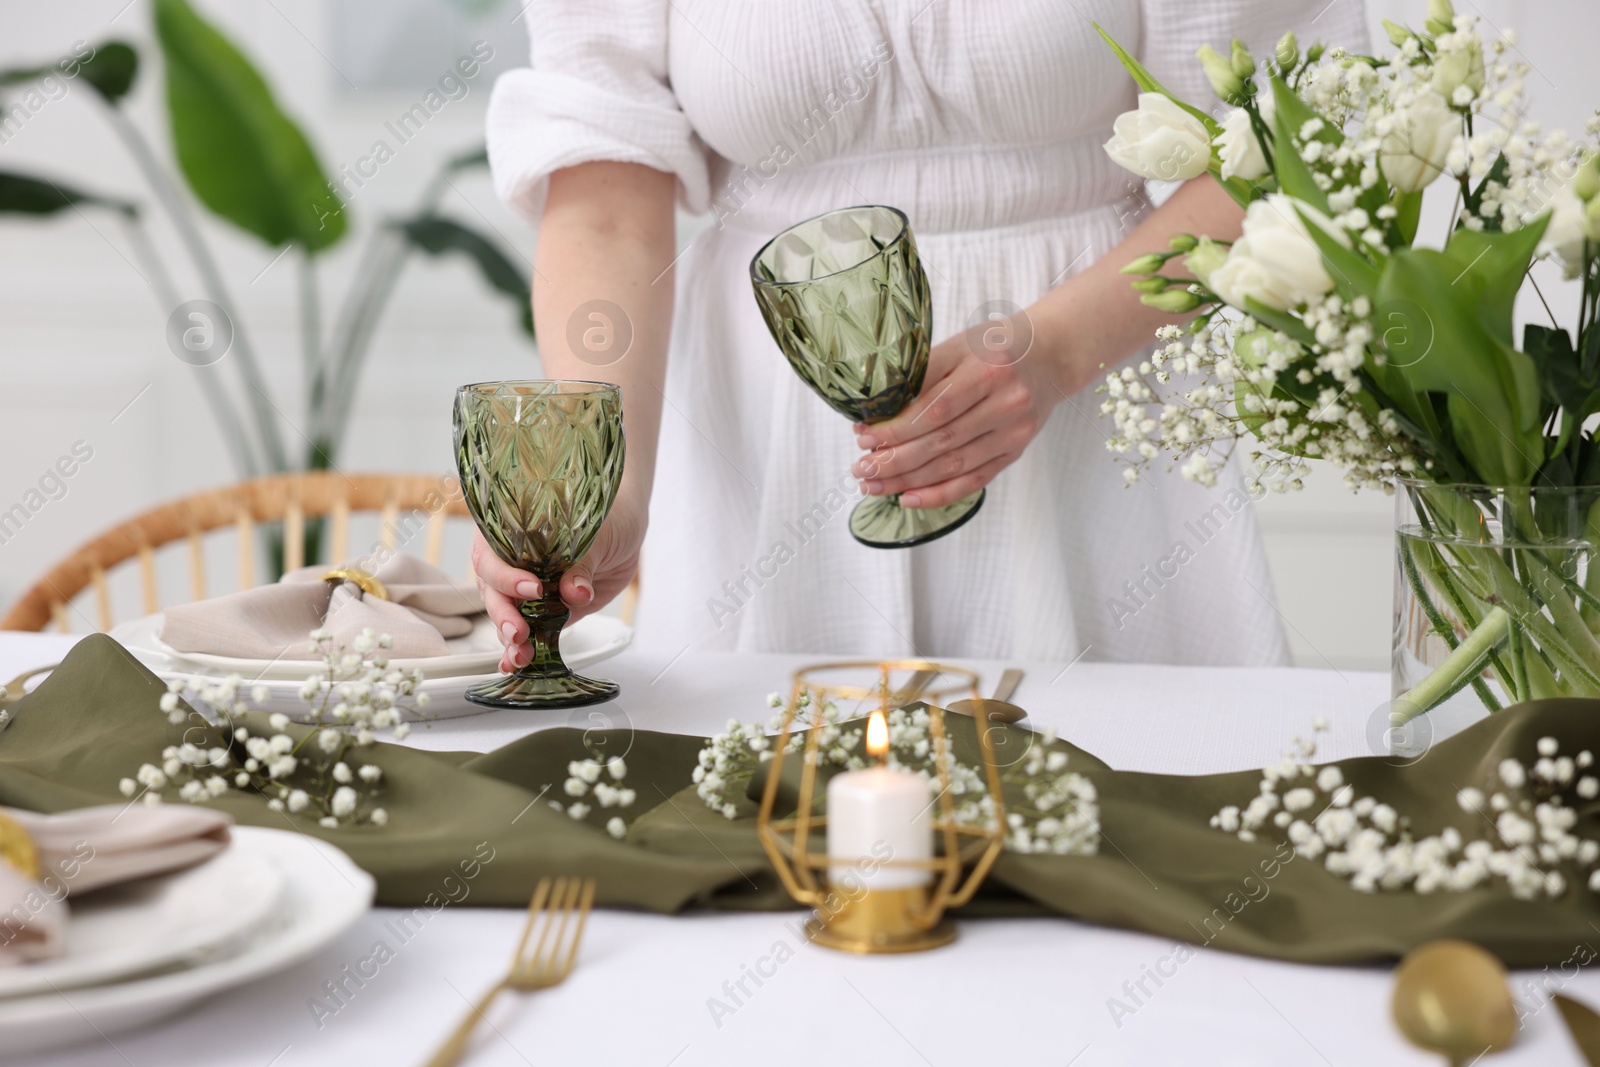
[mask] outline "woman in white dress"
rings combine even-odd
[[[1109,367],[1145,348],[1165,316],[1138,303],[1119,267],[1181,232],[1236,234],[1241,212],[1207,176],[1186,182],[1157,209],[1102,149],[1115,116],[1133,106],[1136,90],[1090,22],[1098,22],[1179,96],[1204,107],[1215,103],[1193,53],[1237,36],[1263,56],[1284,31],[1366,52],[1361,0],[739,0],[533,0],[526,10],[532,65],[500,77],[489,109],[488,148],[500,196],[540,230],[532,298],[545,375],[621,383],[629,448],[623,490],[589,557],[563,579],[561,594],[579,617],[617,596],[643,561],[637,640],[662,651],[723,650],[1224,664],[1282,664],[1288,655],[1259,538],[1236,470],[1207,490],[1169,474],[1124,487],[1092,389]],[[855,430],[804,385],[781,358],[753,300],[747,265],[769,237],[803,219],[850,204],[890,204],[908,215],[931,284],[936,345],[921,397],[892,422]],[[985,505],[961,530],[915,549],[878,550],[855,543],[846,526],[857,493],[901,493],[904,506],[941,506],[987,485]],[[539,595],[534,576],[508,569],[478,542],[474,561],[513,668],[529,656],[514,600]],[[1009,324],[1023,359],[988,359],[967,328],[1021,308]],[[678,254],[675,206],[714,219]]]

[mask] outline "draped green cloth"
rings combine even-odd
[[[1557,964],[1600,936],[1600,903],[1580,870],[1566,869],[1569,889],[1559,901],[1516,901],[1499,881],[1464,893],[1361,892],[1290,849],[1272,830],[1250,844],[1209,827],[1209,817],[1226,804],[1244,805],[1258,792],[1259,770],[1193,777],[1115,771],[1070,743],[1055,742],[1099,790],[1103,836],[1098,855],[1083,858],[1004,853],[979,895],[959,916],[1067,916],[1238,952],[1305,962],[1338,963],[1391,958],[1424,941],[1451,936],[1478,942],[1513,966]],[[571,760],[587,758],[582,731],[552,727],[485,754],[428,752],[387,743],[362,751],[385,771],[380,802],[390,814],[389,825],[323,829],[312,819],[271,811],[261,797],[234,791],[211,803],[244,824],[293,829],[334,843],[376,877],[380,904],[410,907],[454,896],[471,868],[469,904],[524,907],[535,880],[544,875],[593,875],[601,904],[673,914],[691,908],[793,909],[757,839],[752,817],[729,820],[703,806],[690,781],[702,738],[644,731],[607,739],[610,752],[627,744],[628,784],[638,794],[627,839],[614,840],[599,825],[617,810],[598,808],[582,823],[550,809]],[[14,708],[14,722],[0,734],[0,804],[48,812],[122,800],[116,785],[180,738],[156,707],[165,685],[106,636],[83,639],[41,687]],[[1565,752],[1600,748],[1600,701],[1567,699],[1522,704],[1477,723],[1402,767],[1375,756],[1339,762],[1348,783],[1407,814],[1419,836],[1454,824],[1468,841],[1484,835],[1483,816],[1461,812],[1454,799],[1461,786],[1484,786],[1497,762],[1510,755],[1531,764],[1538,737],[1555,736]],[[1597,837],[1596,802],[1584,802],[1575,833]],[[957,748],[972,744],[970,721],[950,717]],[[1001,746],[1039,743],[1022,728],[1008,727]]]

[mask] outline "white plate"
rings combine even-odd
[[[193,664],[221,675],[236,673],[253,680],[288,680],[298,682],[320,669],[322,660],[305,658],[256,659],[176,650],[159,637],[165,618],[160,612],[118,625],[109,634],[131,649],[138,648],[161,654],[175,663]],[[423,669],[429,677],[484,674],[496,670],[501,654],[501,644],[487,616],[478,616],[470,634],[445,641],[451,654],[436,657],[391,659],[390,665],[399,669]]]
[[[582,670],[618,654],[632,642],[632,628],[613,616],[589,615],[562,633],[561,650],[564,661],[574,670]],[[163,680],[179,677],[219,677],[232,672],[190,663],[177,653],[149,638],[160,633],[160,614],[121,625],[109,633]],[[488,709],[467,702],[464,693],[471,686],[500,677],[495,663],[487,673],[438,677],[427,676],[419,691],[429,694],[429,703],[423,716],[407,715],[407,719],[441,719],[481,713]],[[298,696],[302,675],[293,679],[254,679],[246,673],[245,679],[265,687],[269,695],[261,710],[284,713],[293,718],[303,718],[309,708]],[[316,661],[303,661],[307,668],[315,669]],[[426,661],[418,661],[427,675]]]
[[[325,948],[353,925],[371,906],[375,882],[341,851],[314,838],[294,832],[248,827],[235,828],[235,842],[267,857],[286,879],[279,907],[235,953],[195,967],[126,982],[0,1002],[0,1055],[8,1057],[97,1040],[164,1019],[204,998],[286,968]]]
[[[261,850],[233,843],[199,866],[70,898],[70,917],[65,931],[63,955],[26,966],[0,968],[0,998],[43,994],[66,988],[110,981],[219,951],[264,921],[277,905],[284,889],[285,877]]]

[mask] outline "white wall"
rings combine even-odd
[[[0,550],[0,603],[8,602],[54,560],[94,532],[157,501],[235,478],[190,369],[173,358],[164,341],[165,320],[113,219],[94,213],[34,222],[0,218],[0,509],[20,500],[55,461],[81,439],[94,455],[69,482],[66,497],[51,502]],[[266,70],[283,104],[309,131],[326,168],[364,155],[384,124],[418,98],[419,88],[478,38],[492,42],[498,70],[526,59],[514,0],[196,0]],[[417,261],[410,267],[377,339],[372,364],[341,466],[350,470],[447,470],[448,402],[455,384],[533,370],[535,356],[511,328],[511,312],[460,263]],[[1258,509],[1297,662],[1310,666],[1385,668],[1390,614],[1390,500],[1376,495],[1350,497],[1333,471],[1321,471],[1305,493],[1268,499]],[[1600,71],[1590,58],[1600,19],[1592,0],[1458,0],[1458,8],[1519,32],[1536,116],[1575,131],[1600,97]],[[87,88],[75,87],[40,110],[0,151],[0,168],[49,173],[86,188],[150,199],[131,162],[110,135]],[[224,225],[205,223],[270,374],[291,445],[300,443],[299,358],[292,265]],[[342,294],[365,230],[377,216],[405,211],[442,156],[479,143],[491,71],[475,80],[466,99],[450,104],[364,188],[352,207],[360,231],[322,263],[327,292]],[[0,67],[62,54],[78,39],[96,43],[114,35],[149,44],[148,0],[78,0],[70,5],[0,0]],[[482,174],[459,181],[443,210],[485,227],[530,257],[534,235],[499,205]],[[129,106],[138,123],[160,142],[166,137],[157,76],[147,69]],[[355,32],[385,9],[394,23],[423,25],[409,49]],[[1368,1],[1373,14],[1420,25],[1426,0]],[[158,224],[156,237],[174,265],[185,263],[168,229]],[[193,274],[178,270],[184,296],[202,295]],[[167,577],[175,590],[183,587],[175,566]]]

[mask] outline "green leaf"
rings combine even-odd
[[[1306,212],[1297,207],[1296,209],[1311,239],[1318,249],[1342,295],[1349,297],[1356,295],[1371,297],[1376,289],[1381,270],[1355,250],[1340,243]]]
[[[1422,192],[1396,193],[1392,201],[1397,213],[1392,223],[1403,243],[1409,247],[1415,238],[1420,219],[1422,200]]]
[[[1600,405],[1600,375],[1585,371],[1580,365],[1569,335],[1564,330],[1529,324],[1524,329],[1523,349],[1535,366],[1543,394],[1551,403],[1552,408],[1559,407],[1564,415],[1558,440],[1552,451],[1558,453],[1564,450],[1572,434]]]
[[[16,173],[0,171],[0,213],[48,215],[80,205],[90,205],[109,208],[131,216],[137,213],[137,207],[132,203],[83,192],[68,185]]]
[[[314,253],[334,245],[346,232],[344,211],[303,133],[280,109],[263,77],[227,39],[194,12],[185,0],[155,0],[155,25],[165,59],[168,102],[176,152],[183,174],[198,198],[212,211],[274,246],[295,243]]]
[[[534,335],[531,308],[531,283],[529,278],[497,245],[480,234],[450,219],[436,215],[425,215],[394,223],[414,247],[432,256],[459,253],[471,259],[488,285],[510,298],[519,310],[522,328],[531,339]]]
[[[1106,42],[1142,91],[1158,93],[1166,97],[1204,125],[1210,137],[1215,138],[1221,131],[1220,125],[1206,112],[1183,101],[1169,91],[1141,64],[1098,24],[1094,23],[1095,29]]]
[[[1385,264],[1374,298],[1375,314],[1382,325],[1386,316],[1401,316],[1403,323],[1382,333],[1388,369],[1402,375],[1416,391],[1445,395],[1451,424],[1464,459],[1480,478],[1491,484],[1525,485],[1544,460],[1544,442],[1540,429],[1538,376],[1532,361],[1495,335],[1480,316],[1473,284],[1456,284],[1464,272],[1451,256],[1429,249],[1398,249]]]
[[[137,76],[139,61],[138,53],[128,44],[118,41],[112,41],[99,46],[88,59],[82,61],[79,67],[79,76],[99,93],[106,101],[114,103],[129,92]]]
[[[1514,303],[1549,220],[1549,213],[1513,232],[1482,232],[1461,228],[1450,235],[1443,252],[1461,266],[1461,275],[1452,284],[1468,283],[1472,286],[1480,316],[1494,334],[1508,344],[1513,343],[1513,319]]]
[[[1303,345],[1309,346],[1315,343],[1315,338],[1312,332],[1302,321],[1287,313],[1270,308],[1247,296],[1243,310],[1260,322],[1282,332]]]
[[[1308,166],[1294,147],[1298,141],[1298,131],[1304,120],[1296,121],[1295,117],[1309,110],[1280,78],[1273,77],[1272,82],[1275,106],[1274,122],[1275,134],[1274,168],[1281,189],[1285,194],[1312,205],[1324,214],[1331,214],[1327,195],[1315,182]]]

